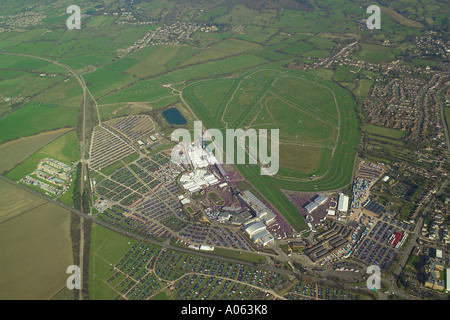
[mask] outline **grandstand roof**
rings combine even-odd
[[[314,200],[314,202],[318,203],[320,205],[324,203],[325,203],[328,198],[328,197],[322,195],[318,195]]]
[[[312,202],[308,203],[305,207],[305,208],[307,211],[309,213],[315,210],[319,205],[317,202]]]
[[[266,227],[265,224],[262,222],[254,222],[244,227],[244,231],[247,232],[253,239],[253,235],[257,234],[260,231],[264,229],[265,231]]]

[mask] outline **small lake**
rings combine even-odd
[[[161,113],[168,122],[169,124],[182,125],[187,123],[187,121],[179,111],[179,110],[175,108],[171,108]]]

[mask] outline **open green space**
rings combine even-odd
[[[446,122],[447,128],[447,129],[450,133],[450,109],[449,107],[445,107],[447,108],[444,108],[444,114]]]
[[[32,154],[46,145],[55,139],[59,137],[71,129],[59,129],[57,130],[49,131],[34,135],[33,136],[25,137],[10,141],[0,145],[0,154],[9,155],[6,157],[0,157],[0,173],[10,170],[15,166],[23,161]]]
[[[98,225],[94,224],[91,230],[91,245],[90,250],[89,277],[90,299],[95,300],[115,299],[118,295],[112,288],[104,283],[112,276],[111,265],[117,264],[120,260],[135,243],[135,241]]]
[[[230,258],[235,258],[247,262],[261,264],[265,262],[265,257],[258,254],[251,253],[221,248],[215,248],[214,250],[214,254]]]
[[[107,93],[115,88],[125,86],[133,81],[132,77],[122,73],[116,71],[112,71],[107,69],[98,69],[93,72],[87,74],[83,76],[87,86],[96,99]]]
[[[0,143],[10,140],[12,140],[26,136],[30,136],[44,131],[48,131],[60,128],[70,127],[74,127],[78,111],[77,108],[64,107],[59,105],[54,105],[36,102],[32,102],[23,106],[11,113],[0,118]]]
[[[402,130],[381,127],[369,124],[365,124],[364,127],[365,132],[372,134],[378,135],[394,139],[401,139],[405,134],[406,133]]]
[[[361,51],[359,55],[355,58],[371,63],[386,63],[391,61],[395,58],[392,48],[386,46],[370,44],[365,44],[361,44]]]
[[[219,42],[203,50],[199,53],[181,63],[180,66],[185,66],[199,63],[211,60],[218,60],[228,56],[238,55],[247,51],[254,50],[261,47],[260,46],[251,42],[231,38]]]

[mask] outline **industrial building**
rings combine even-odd
[[[231,213],[227,212],[223,212],[219,213],[219,214],[217,218],[217,221],[222,223],[227,222],[231,219],[232,215]]]
[[[188,245],[188,248],[196,250],[207,251],[212,251],[214,250],[214,246],[206,245],[197,245],[192,244]]]
[[[172,149],[172,153],[171,157],[173,163],[182,164],[191,164],[194,169],[200,169],[205,168],[211,165],[216,165],[218,161],[213,154],[208,146],[204,147],[200,140],[198,140],[191,143],[179,143]]]
[[[185,198],[186,199],[182,199],[181,202],[182,205],[189,204],[191,201],[190,200]]]
[[[200,168],[204,168],[208,166],[208,162],[206,158],[205,152],[202,147],[198,146],[191,146],[193,147],[189,148],[188,155],[190,161],[195,169]]]

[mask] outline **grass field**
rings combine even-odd
[[[60,128],[70,127],[74,127],[78,111],[77,108],[63,107],[63,106],[40,103],[28,103],[17,110],[5,116],[0,118],[0,143],[10,140],[33,135],[44,131],[48,131]]]
[[[182,64],[178,65],[182,67],[212,60],[218,60],[230,56],[241,54],[247,51],[255,50],[261,48],[260,46],[254,43],[237,39],[229,38],[212,45],[199,53],[181,63]]]
[[[82,102],[83,96],[82,90],[78,82],[75,78],[72,78],[67,81],[65,81],[39,95],[38,100],[39,102],[51,104],[56,104],[61,106],[79,108]]]
[[[108,300],[115,299],[118,295],[117,293],[104,283],[108,278],[112,276],[111,268],[111,264],[117,264],[120,260],[135,243],[136,242],[121,235],[97,225],[93,224],[91,231],[90,264],[89,265],[89,277],[90,299],[93,300]]]
[[[277,13],[275,10],[268,10],[261,12],[248,8],[242,4],[238,4],[231,9],[228,13],[219,17],[214,20],[217,23],[227,23],[236,25],[243,24],[247,24],[259,26],[269,26],[271,19],[275,17]]]
[[[394,139],[401,139],[405,134],[406,133],[402,130],[387,128],[376,126],[369,124],[365,124],[364,126],[365,132],[369,133],[370,134],[374,134],[383,136],[388,137]]]
[[[151,80],[142,80],[137,83],[127,87],[119,91],[110,93],[99,100],[99,103],[104,104],[116,103],[123,102],[141,102],[156,103],[162,99],[172,96],[170,89],[165,88],[161,85]]]
[[[450,109],[449,107],[445,107],[447,108],[444,108],[444,114],[446,122],[447,128],[447,129],[450,133]]]
[[[59,137],[71,129],[59,129],[52,131],[44,132],[33,136],[20,138],[0,145],[0,154],[6,154],[10,156],[6,157],[0,157],[0,173],[10,170],[16,165],[22,162],[29,156],[55,139]]]
[[[38,162],[42,159],[49,157],[69,164],[80,159],[77,137],[75,131],[70,131],[43,147],[31,155],[7,174],[10,179],[17,181],[24,177],[26,175],[34,171],[37,167]]]
[[[304,172],[305,174],[311,173],[318,169],[318,165],[319,165],[322,154],[322,149],[317,147],[299,146],[282,143],[280,145],[280,152],[283,156],[280,160],[280,166],[288,170]]]
[[[417,28],[421,29],[425,27],[422,23],[415,21],[404,16],[394,10],[390,8],[384,7],[381,6],[381,12],[386,14],[387,15],[395,21],[405,26],[413,28]]]
[[[17,97],[31,97],[43,92],[52,87],[63,81],[63,78],[58,76],[54,77],[41,77],[35,74],[31,73],[27,73],[25,74],[0,81],[0,92],[2,92],[2,96],[13,99]],[[3,54],[1,57],[3,58]]]
[[[362,50],[360,54],[355,58],[371,63],[385,63],[393,60],[395,56],[394,56],[392,48],[384,46],[379,45],[367,44],[361,44],[361,48]]]
[[[265,258],[260,255],[246,252],[240,252],[238,251],[221,248],[215,248],[214,250],[214,254],[230,258],[234,258],[248,262],[260,264],[265,262]]]
[[[116,71],[112,71],[107,69],[98,69],[91,73],[84,75],[85,82],[91,92],[96,99],[107,93],[115,88],[124,86],[132,82],[133,78],[127,75]]]

